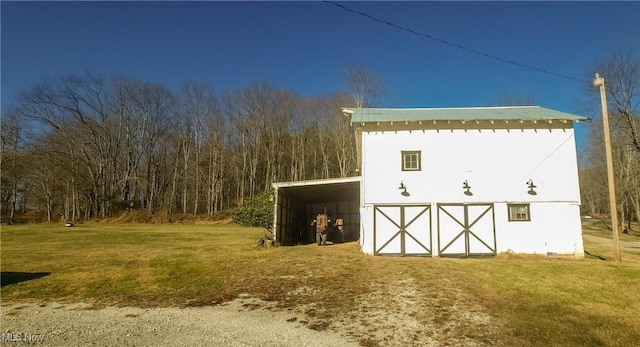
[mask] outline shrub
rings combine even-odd
[[[232,221],[243,226],[260,227],[266,227],[272,224],[273,220],[273,202],[269,200],[274,191],[271,190],[267,190],[250,200],[246,200],[241,206],[232,213]]]

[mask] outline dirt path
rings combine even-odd
[[[611,246],[613,245],[613,240],[608,238],[595,236],[593,235],[583,234],[583,239],[586,241],[592,242],[600,245]],[[636,252],[640,253],[640,241],[630,241],[620,240],[620,247],[625,251],[632,252]]]

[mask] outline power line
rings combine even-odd
[[[404,31],[432,40],[470,52],[479,55],[505,63],[554,76],[566,79],[590,83],[590,81],[557,73],[506,59],[486,53],[470,48],[442,39],[405,27],[401,26],[360,11],[352,9],[343,5],[331,1],[323,0],[324,3],[330,4],[349,12],[360,15],[369,19],[388,26]]]

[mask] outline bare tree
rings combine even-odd
[[[355,134],[350,122],[350,117],[346,117],[341,110],[348,101],[348,96],[339,94],[332,96],[333,111],[330,113],[333,119],[332,123],[331,130],[335,144],[335,149],[336,161],[339,174],[339,177],[346,177],[355,174],[357,166],[356,153]]]
[[[308,169],[312,167],[309,162],[310,153],[315,141],[313,140],[314,136],[311,136],[316,121],[310,111],[314,106],[317,100],[313,98],[298,98],[295,103],[295,109],[288,123],[289,149],[289,172],[285,179],[291,181],[303,180],[307,178]]]
[[[345,70],[344,76],[347,86],[353,97],[356,108],[370,107],[374,104],[377,98],[382,95],[383,90],[382,85],[376,73],[366,66],[362,64],[355,64],[347,66]],[[342,105],[346,107],[350,105]]]
[[[2,215],[9,214],[9,222],[14,224],[18,195],[18,188],[20,181],[20,176],[22,175],[20,153],[19,146],[22,141],[23,126],[22,121],[17,110],[13,108],[4,115],[0,121],[0,171],[3,175],[0,175],[0,212]]]
[[[22,95],[19,108],[22,115],[30,119],[37,120],[48,126],[50,130],[60,135],[61,139],[79,156],[79,160],[91,177],[92,191],[93,197],[90,215],[103,217],[107,215],[107,201],[110,194],[111,181],[115,175],[113,171],[112,147],[114,142],[110,132],[109,117],[106,107],[105,82],[100,78],[89,76],[82,78],[74,76],[67,76],[54,83],[44,82],[38,85],[28,92]]]
[[[245,89],[231,92],[224,95],[223,98],[224,107],[231,125],[229,137],[230,142],[235,154],[237,165],[235,169],[235,173],[237,185],[236,198],[240,204],[247,194],[250,198],[255,194],[257,178],[257,171],[259,159],[259,133],[257,112],[260,110],[254,110],[251,100],[251,91]]]
[[[208,166],[207,169],[207,215],[212,216],[214,212],[220,210],[223,200],[223,193],[222,188],[224,179],[228,176],[225,165],[225,154],[226,150],[224,139],[224,134],[225,126],[220,116],[209,119],[209,136],[206,141],[206,153]]]
[[[266,150],[265,175],[265,189],[269,189],[272,182],[284,179],[286,175],[284,155],[289,152],[286,147],[288,142],[288,125],[293,117],[294,111],[296,107],[297,98],[292,92],[285,90],[278,90],[273,92],[267,105],[265,117],[262,130],[263,133],[262,140]]]
[[[305,131],[305,135],[310,139],[311,143],[307,150],[309,151],[306,156],[308,161],[306,165],[309,169],[307,173],[307,179],[332,178],[331,170],[333,149],[334,146],[333,135],[331,131],[334,111],[330,97],[307,99],[306,106],[307,117],[312,121],[311,127]]]
[[[205,142],[212,138],[221,135],[211,133],[222,131],[219,127],[220,112],[217,97],[211,87],[192,82],[184,85],[178,99],[178,119],[183,157],[183,180],[184,184],[183,191],[183,213],[187,213],[187,200],[193,201],[192,212],[195,216],[199,210],[199,206],[202,180],[204,176],[203,166],[201,162],[202,154],[205,148]],[[187,199],[189,187],[193,183],[190,199]],[[210,183],[215,184],[215,181],[211,183],[211,170],[208,175]],[[209,158],[209,165],[213,165],[212,158]],[[211,155],[216,151],[210,151]]]
[[[143,168],[146,179],[145,195],[147,212],[152,212],[163,204],[161,197],[166,191],[164,187],[169,186],[170,173],[166,172],[164,165],[174,158],[168,157],[167,149],[172,111],[174,101],[173,97],[164,85],[147,83],[139,83],[134,91],[133,100],[134,125],[138,143],[143,149]]]
[[[607,100],[612,111],[613,120],[618,126],[626,128],[628,138],[628,142],[636,151],[640,152],[640,134],[638,131],[638,108],[640,104],[640,58],[637,54],[630,50],[617,50],[599,62],[595,69],[594,73],[597,72],[605,79],[607,94]]]
[[[36,197],[39,204],[45,208],[45,220],[49,222],[53,220],[56,210],[57,195],[59,192],[59,182],[58,178],[63,176],[56,172],[59,167],[54,161],[50,160],[51,156],[51,152],[45,151],[41,147],[31,154],[32,162],[32,167],[30,171],[32,185],[36,188],[31,193]]]

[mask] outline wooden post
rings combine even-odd
[[[610,201],[610,209],[613,233],[614,253],[615,260],[619,262],[621,261],[621,253],[619,235],[619,231],[616,200],[614,176],[612,155],[609,124],[604,80],[597,72],[593,82],[594,86],[599,87],[601,99],[605,146],[609,193]]]

